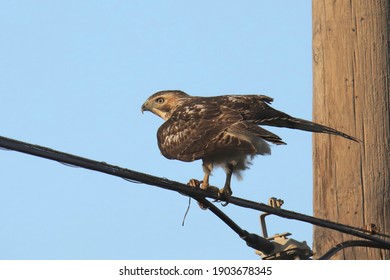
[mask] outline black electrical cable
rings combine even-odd
[[[196,188],[189,187],[184,184],[166,179],[142,173],[101,162],[92,160],[40,146],[0,136],[0,147],[60,162],[104,173],[145,184],[151,185],[170,190],[179,192],[188,196],[210,198],[223,200],[215,193]],[[383,248],[389,248],[390,242],[384,240],[375,236],[363,233],[364,230],[333,222],[294,212],[287,210],[275,208],[265,204],[234,197],[230,197],[228,202],[231,204],[272,214],[285,218],[298,220],[304,222],[310,223],[314,225],[331,229],[344,233],[352,235],[378,243],[383,245]]]
[[[328,260],[339,251],[348,247],[356,247],[358,246],[363,247],[367,247],[390,250],[390,246],[386,246],[386,247],[382,244],[375,242],[363,240],[349,240],[338,244],[332,248],[326,253],[317,260]]]
[[[208,209],[212,212],[218,217],[243,239],[249,247],[258,250],[267,254],[271,253],[274,250],[275,246],[272,242],[256,234],[247,232],[241,228],[232,220],[217,207],[212,203],[206,199],[202,197],[194,197],[203,207]]]

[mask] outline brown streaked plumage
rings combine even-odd
[[[246,170],[252,158],[257,155],[269,155],[271,151],[268,142],[279,145],[284,143],[280,137],[266,130],[258,125],[265,125],[290,128],[314,132],[331,134],[343,137],[358,142],[357,139],[332,128],[309,121],[292,117],[269,106],[273,99],[263,95],[227,95],[211,97],[203,97],[191,96],[179,90],[168,90],[158,92],[149,97],[142,106],[142,111],[150,111],[166,120],[157,131],[158,146],[163,155],[167,158],[189,162],[201,159],[203,163],[204,177],[201,188],[206,190],[209,186],[209,177],[214,166],[222,166],[226,172],[226,181],[221,193],[227,196],[232,194],[230,183],[232,174],[240,175],[240,171]]]

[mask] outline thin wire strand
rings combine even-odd
[[[189,198],[188,205],[183,218],[182,222],[182,226],[184,227],[185,221],[190,209],[191,203],[191,197],[187,197]]]

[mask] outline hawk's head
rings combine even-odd
[[[141,109],[142,112],[149,111],[159,116],[165,120],[169,119],[176,107],[180,104],[182,100],[189,97],[189,95],[182,91],[178,90],[167,90],[163,91],[160,91],[154,94],[147,99],[142,106]]]

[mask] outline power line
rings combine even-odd
[[[331,229],[365,239],[374,242],[376,246],[383,246],[380,248],[390,249],[390,242],[377,237],[370,234],[366,234],[367,230],[354,227],[338,223],[283,209],[272,207],[268,205],[232,196],[227,200],[218,196],[218,194],[197,188],[193,188],[181,183],[164,178],[162,178],[116,166],[63,152],[58,151],[45,147],[24,142],[0,136],[0,147],[51,160],[57,161],[66,165],[81,167],[91,170],[93,170],[114,176],[120,177],[134,183],[142,183],[178,192],[194,198],[203,204],[214,205],[205,198],[211,198],[227,202],[242,207],[256,210],[279,216],[285,218],[292,219]],[[229,222],[224,221],[240,236],[245,236],[245,232],[240,232],[240,229],[233,221]],[[222,220],[220,210],[214,206],[209,208]]]
[[[212,212],[218,217],[236,233],[238,234],[240,238],[246,241],[247,245],[252,248],[266,253],[268,254],[272,252],[275,248],[274,244],[268,240],[253,233],[250,233],[240,227],[232,220],[217,207],[209,201],[202,197],[195,198],[203,207],[208,209]]]
[[[374,248],[383,249],[382,245],[375,242],[364,240],[348,240],[350,241],[345,241],[338,244],[332,248],[322,256],[317,259],[320,260],[327,260],[329,259],[339,251],[348,247],[359,247],[357,246],[364,247],[369,247]]]

